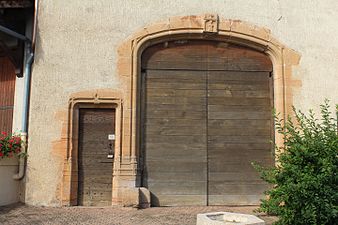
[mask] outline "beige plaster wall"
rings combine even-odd
[[[120,85],[116,67],[118,46],[139,29],[150,24],[165,20],[173,16],[196,15],[207,13],[214,13],[225,19],[238,19],[270,29],[273,35],[282,43],[298,52],[301,57],[299,65],[294,70],[295,79],[302,80],[294,92],[293,101],[296,106],[306,110],[310,107],[316,106],[326,98],[337,101],[338,97],[338,32],[336,21],[338,20],[338,2],[334,0],[321,1],[317,0],[308,1],[292,0],[206,0],[202,1],[190,0],[112,0],[75,0],[71,1],[63,0],[40,0],[38,36],[35,62],[33,67],[31,103],[29,134],[29,153],[26,181],[26,203],[37,205],[49,205],[56,206],[60,205],[60,184],[62,179],[63,157],[53,146],[53,142],[61,138],[63,125],[60,119],[63,115],[58,113],[68,106],[68,100],[72,93],[83,91],[108,88],[119,89]]]

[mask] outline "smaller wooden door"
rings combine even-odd
[[[107,206],[111,205],[112,195],[112,190],[113,154],[114,145],[112,141],[108,140],[108,136],[112,137],[115,133],[115,109],[80,109],[79,118],[79,128],[78,169],[79,173],[78,180],[78,205],[87,206]]]

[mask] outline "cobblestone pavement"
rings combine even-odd
[[[0,208],[0,224],[7,225],[19,225],[42,224],[63,225],[70,224],[93,225],[107,224],[116,225],[196,225],[196,216],[198,213],[222,211],[235,212],[254,214],[252,211],[256,208],[254,207],[160,207],[138,210],[140,209],[130,208],[107,207],[101,208],[75,207],[62,207],[58,208],[46,207],[34,207],[21,204],[17,204]],[[258,215],[269,224],[271,224],[274,218],[262,215]]]

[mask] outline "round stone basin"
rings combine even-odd
[[[196,225],[265,225],[265,222],[257,217],[252,215],[247,214],[243,214],[226,212],[211,212],[213,213],[209,213],[199,214],[197,216],[197,221]]]

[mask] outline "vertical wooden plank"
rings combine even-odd
[[[8,133],[12,132],[13,114],[14,101],[15,89],[15,80],[16,82],[15,69],[14,67],[11,63],[9,59],[4,57],[0,57],[0,131],[3,131]]]

